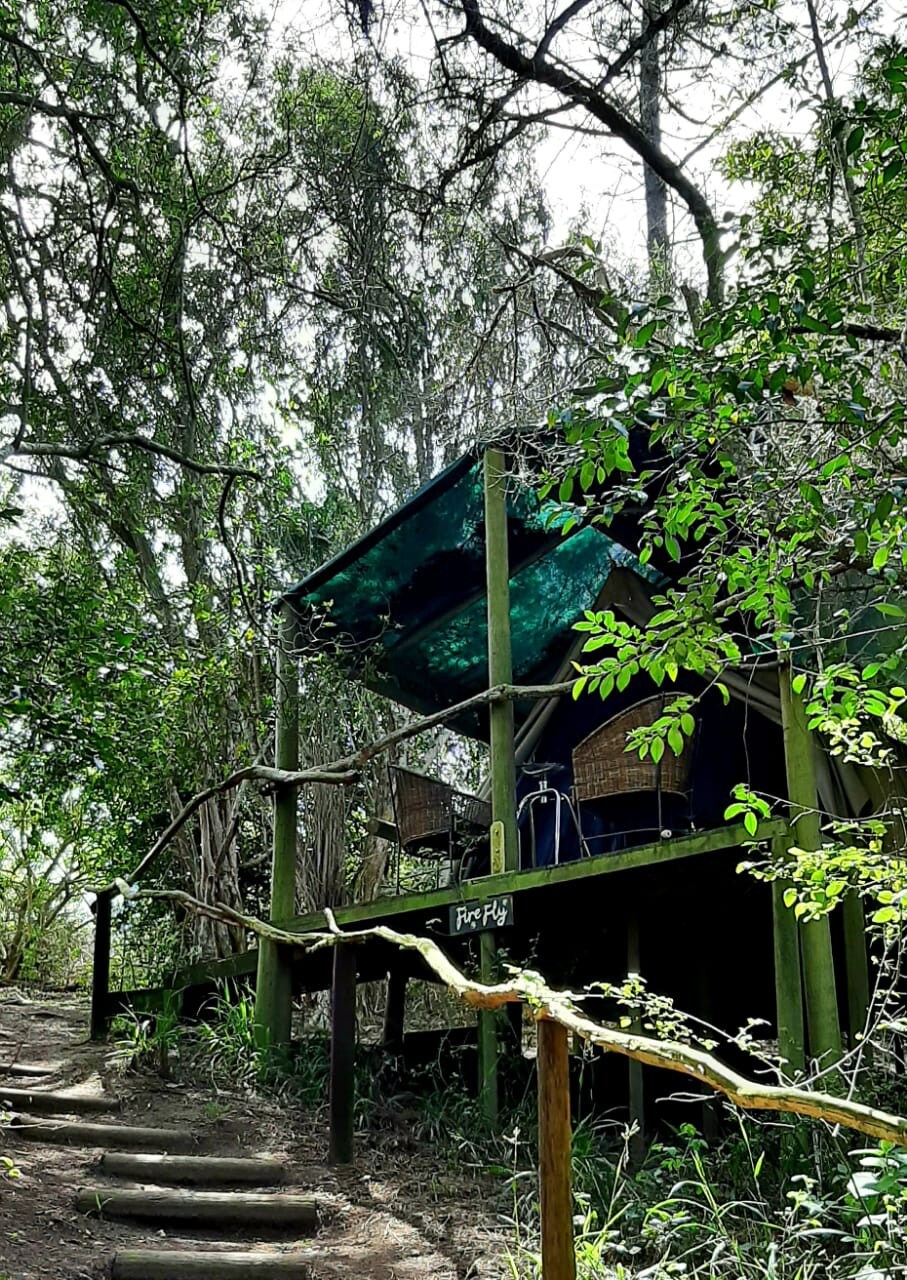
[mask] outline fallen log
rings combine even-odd
[[[193,1184],[241,1184],[266,1185],[279,1183],[286,1178],[286,1166],[281,1160],[265,1159],[105,1152],[99,1162],[98,1169],[104,1175],[131,1179],[138,1182]]]
[[[79,1211],[107,1219],[148,1220],[163,1223],[229,1227],[246,1226],[292,1228],[299,1231],[314,1231],[318,1224],[318,1206],[312,1196],[294,1194],[174,1190],[119,1190],[102,1187],[88,1187],[77,1193],[76,1206]]]
[[[301,1259],[298,1253],[153,1250],[121,1250],[115,1255],[112,1266],[112,1280],[219,1280],[223,1277],[254,1277],[258,1280],[315,1280],[315,1273],[309,1263]]]

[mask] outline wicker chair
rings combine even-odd
[[[644,700],[615,715],[593,731],[573,751],[574,799],[582,822],[582,804],[630,794],[652,792],[656,797],[658,830],[662,829],[662,798],[666,793],[687,798],[692,752],[689,740],[679,756],[667,749],[657,763],[627,751],[627,736],[632,730],[654,724],[679,695],[661,694]]]
[[[491,822],[491,805],[477,797],[458,790],[439,780],[400,766],[391,766],[389,770],[392,801],[401,851],[409,855],[436,859],[438,864],[436,880],[440,873],[440,862],[449,857],[452,874],[454,861],[473,849],[478,840],[486,839]]]

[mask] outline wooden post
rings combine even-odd
[[[645,1119],[643,1069],[642,1064],[628,1058],[629,1102],[629,1117],[631,1125],[635,1124],[637,1132],[631,1137],[629,1151],[630,1165],[635,1169],[640,1168],[645,1158]],[[627,974],[641,975],[641,955],[638,911],[635,906],[630,908],[627,918]],[[641,1031],[641,1021],[638,1012],[633,1015],[632,1030]]]
[[[573,1214],[571,1180],[571,1134],[568,1035],[567,1030],[558,1023],[548,1019],[538,1021],[538,1105],[539,1161],[543,1280],[575,1280],[575,1257],[573,1237]]]
[[[92,977],[90,1021],[90,1037],[95,1040],[104,1038],[108,1028],[107,998],[109,994],[111,950],[111,931],[113,891],[104,890],[97,893],[94,905],[95,925]]]
[[[402,1051],[404,1036],[406,987],[408,979],[405,971],[397,965],[388,972],[383,1028],[383,1046],[388,1052],[396,1052]]]
[[[262,1046],[279,1047],[288,1044],[291,1035],[292,990],[291,956],[288,950],[262,937],[259,945],[255,1008],[256,1033]],[[294,614],[289,604],[283,603],[280,613],[276,668],[275,763],[279,769],[295,770],[299,763],[298,668],[292,652],[295,629]],[[297,790],[291,786],[277,786],[274,795],[270,915],[271,924],[286,922],[294,915],[297,848]]]
[[[820,848],[821,834],[812,737],[808,729],[805,708],[799,695],[792,690],[790,664],[784,662],[779,670],[779,679],[788,792],[796,844],[806,852]],[[805,990],[809,1053],[824,1069],[841,1058],[842,1047],[829,921],[827,916],[799,924]]]
[[[870,986],[867,941],[863,904],[859,895],[851,891],[845,898],[842,905],[846,972],[849,1044],[851,1050],[857,1047],[865,1032],[870,1000]]]
[[[478,1012],[477,1040],[478,1054],[478,1080],[480,1107],[483,1117],[490,1126],[497,1122],[499,1105],[498,1082],[498,1021],[495,1011],[481,1008]],[[480,976],[483,983],[490,984],[496,982],[496,945],[494,931],[487,930],[479,933],[480,959]]]
[[[330,1093],[330,1162],[336,1164],[349,1164],[353,1158],[354,1112],[354,1069],[356,1030],[356,964],[355,945],[348,943],[340,943],[334,946],[331,1002]]]
[[[512,683],[512,667],[510,621],[509,564],[507,521],[507,481],[504,455],[501,449],[488,448],[484,456],[484,482],[488,624],[488,657],[489,687]],[[513,704],[508,700],[493,704],[489,709],[490,730],[492,819],[503,823],[505,870],[516,870],[520,867],[516,818],[516,799]]]
[[[784,894],[791,884],[785,879],[779,879],[772,882],[772,897],[776,1015],[779,1055],[784,1061],[784,1074],[791,1077],[802,1073],[805,1067],[805,1040],[799,930],[793,910],[784,904]],[[790,836],[776,838],[773,842],[773,851],[776,861],[783,861],[791,842]]]
[[[488,687],[512,683],[507,508],[507,482],[504,452],[492,447],[485,451],[483,463],[486,553],[487,618],[488,622]],[[516,791],[513,705],[509,700],[492,704],[489,709],[492,822],[501,824],[504,843],[504,870],[519,870],[519,850],[516,820]],[[486,1120],[493,1125],[498,1116],[498,1039],[497,1016],[494,1011],[480,1010],[478,1016],[478,1063],[481,1109]],[[483,981],[494,981],[496,945],[494,931],[486,931],[480,935],[481,972]]]

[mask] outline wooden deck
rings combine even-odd
[[[650,872],[682,860],[739,849],[754,840],[764,843],[784,833],[787,824],[781,819],[761,823],[754,838],[739,824],[650,843],[618,853],[601,854],[557,866],[508,872],[434,890],[381,897],[370,902],[338,907],[332,912],[339,928],[365,928],[379,923],[407,931],[418,931],[436,920],[438,911],[463,902],[483,902],[502,895],[514,895],[516,912],[522,897],[529,894],[535,899],[546,896],[545,891],[646,870]],[[228,979],[255,975],[258,951],[253,949],[225,960],[199,963],[179,973],[174,980],[174,989],[187,989]],[[301,935],[327,930],[327,920],[323,910],[286,920],[281,927]],[[320,972],[311,983],[302,981],[310,989],[319,989],[325,984]],[[323,961],[326,953],[320,951],[307,959]],[[383,959],[374,967],[380,970]]]

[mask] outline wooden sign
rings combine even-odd
[[[487,899],[482,902],[465,902],[452,905],[449,910],[449,936],[457,936],[481,931],[506,927],[513,924],[513,903],[511,895],[503,895]]]

